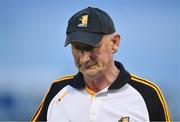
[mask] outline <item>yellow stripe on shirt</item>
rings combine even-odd
[[[171,121],[170,112],[169,111],[166,103],[162,93],[158,86],[147,80],[141,78],[137,76],[131,74],[131,79],[137,82],[139,82],[151,87],[152,88],[157,92],[158,96],[160,99],[161,103],[162,103],[165,114],[166,122],[170,122]]]

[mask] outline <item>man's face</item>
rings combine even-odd
[[[113,44],[114,44],[112,40],[112,36],[110,36],[106,35],[105,37],[104,35],[99,44],[94,47],[92,47],[92,46],[80,43],[72,43],[72,53],[74,57],[75,63],[80,72],[86,77],[93,77],[100,74],[105,72],[112,66],[113,58],[113,53],[114,53],[112,48]]]

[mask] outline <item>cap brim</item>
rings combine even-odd
[[[103,36],[103,34],[93,33],[82,31],[75,31],[77,32],[72,32],[68,34],[66,38],[65,45],[66,46],[71,43],[74,42],[79,42],[85,44],[87,44],[94,47],[98,44]]]

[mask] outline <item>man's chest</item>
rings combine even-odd
[[[120,121],[124,122],[133,121],[147,121],[150,119],[149,118],[146,106],[143,99],[142,98],[138,93],[133,91],[135,89],[129,88],[127,85],[127,88],[123,90],[115,91],[109,93],[107,92],[92,96],[85,91],[81,91],[74,89],[65,89],[58,93],[55,97],[51,102],[49,107],[48,110],[47,120],[55,121],[78,122],[116,122]]]

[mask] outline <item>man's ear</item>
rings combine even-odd
[[[112,52],[113,54],[117,52],[119,47],[120,41],[120,35],[118,33],[114,33],[112,40],[112,44],[113,42],[112,47]]]

